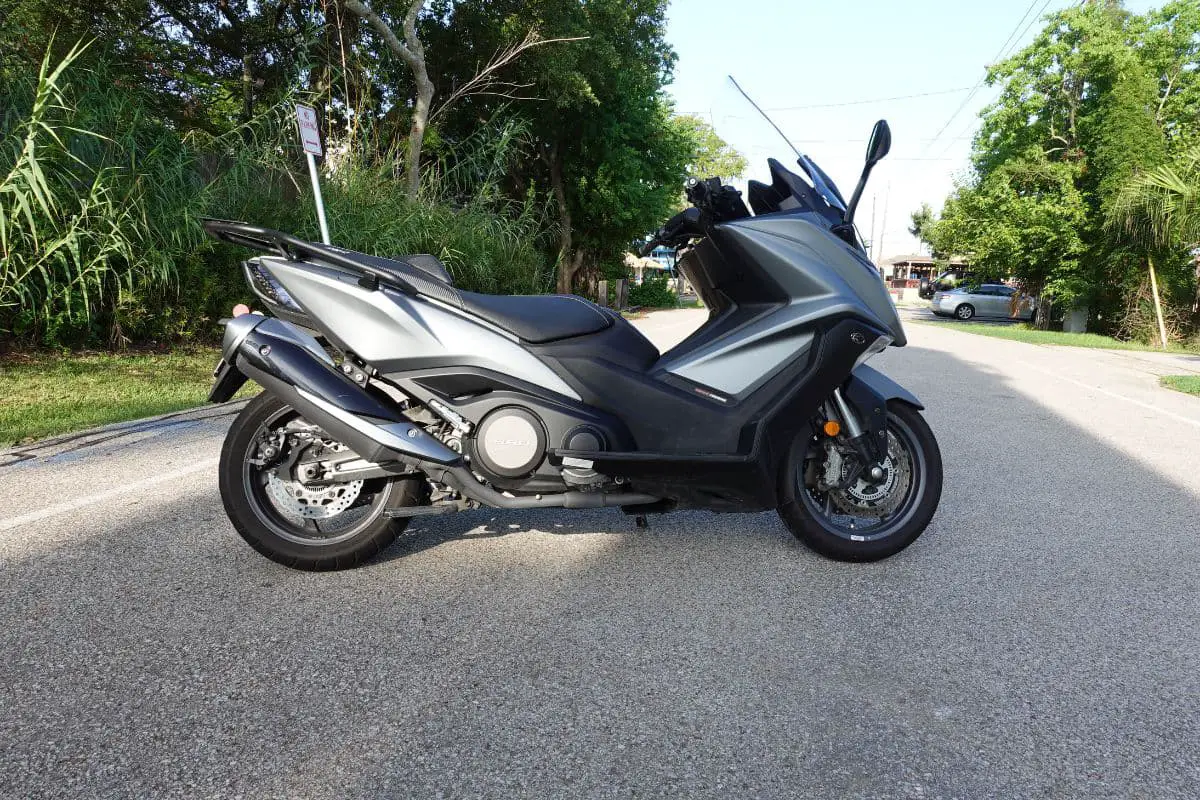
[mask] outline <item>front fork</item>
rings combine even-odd
[[[875,482],[884,479],[883,463],[887,456],[887,430],[886,401],[868,387],[851,382],[851,398],[850,402],[840,387],[833,390],[827,414],[831,411],[835,413],[845,430],[848,443],[855,452],[858,462],[843,483],[847,485],[851,484],[865,472],[868,480]]]

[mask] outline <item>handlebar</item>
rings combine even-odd
[[[697,208],[689,208],[677,214],[652,236],[651,240],[640,248],[639,255],[644,257],[659,246],[678,247],[692,239],[705,234],[700,212]]]
[[[692,206],[674,216],[639,249],[639,255],[645,257],[658,246],[679,247],[694,239],[707,235],[712,226],[718,223],[748,217],[749,212],[741,198],[741,193],[733,187],[722,184],[720,178],[712,178],[702,181],[692,179],[687,182],[686,195]]]
[[[638,252],[639,256],[644,258],[651,254],[658,246],[667,244],[663,241],[657,235],[641,247]]]

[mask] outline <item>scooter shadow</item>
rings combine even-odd
[[[407,557],[454,541],[481,540],[532,532],[557,535],[627,534],[636,530],[634,517],[609,509],[564,514],[563,509],[529,509],[517,511],[506,511],[491,509],[480,509],[435,517],[415,518],[394,544],[376,558],[374,562],[380,564]]]

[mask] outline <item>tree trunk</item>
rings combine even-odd
[[[558,260],[557,291],[562,294],[571,294],[574,276],[581,268],[584,256],[583,250],[573,251],[573,236],[572,219],[566,195],[560,152],[556,142],[550,150],[549,161],[552,190],[559,210],[560,246]]]
[[[1167,349],[1168,345],[1168,341],[1162,311],[1160,298],[1154,265],[1150,256],[1148,254],[1147,259],[1157,323],[1160,335],[1161,343],[1163,350]]]
[[[414,70],[414,75],[417,85],[417,95],[413,111],[412,122],[409,137],[407,187],[409,199],[417,199],[420,187],[420,160],[434,89],[422,59],[419,70]]]
[[[1200,257],[1196,257],[1194,260],[1196,287],[1194,301],[1192,310],[1193,312],[1193,332],[1200,335]]]
[[[406,63],[413,75],[416,88],[409,139],[407,173],[407,190],[409,198],[416,199],[420,186],[420,157],[434,93],[434,88],[428,73],[424,49],[417,34],[416,26],[418,15],[424,7],[426,0],[411,0],[402,26],[403,42],[381,17],[361,0],[341,0],[346,8],[366,22],[380,35],[390,50]]]
[[[585,252],[581,249],[575,251],[569,261],[562,261],[559,266],[559,271],[556,290],[561,294],[572,294],[575,277],[581,271],[585,257]]]
[[[1053,303],[1051,298],[1047,297],[1043,294],[1039,294],[1036,310],[1036,328],[1040,330],[1048,330],[1049,328]]]
[[[248,122],[253,118],[254,102],[252,60],[250,54],[243,54],[242,59],[243,106],[243,121]]]

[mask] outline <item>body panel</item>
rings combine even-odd
[[[383,371],[395,371],[410,363],[413,368],[431,363],[469,363],[487,367],[578,401],[579,397],[572,388],[521,345],[515,336],[435,301],[384,288],[372,289],[362,288],[353,277],[339,271],[303,262],[290,262],[280,258],[262,258],[263,263],[310,317],[320,321],[324,332],[343,350],[349,351]]]
[[[843,315],[857,317],[883,327],[899,345],[905,342],[902,326],[879,273],[852,248],[813,220],[811,214],[791,213],[744,219],[718,226],[711,243],[700,243],[689,258],[689,278],[708,303],[720,305],[719,313],[688,340],[701,338],[703,343],[692,347],[687,341],[665,354],[655,367],[655,372],[674,375],[738,398],[755,390],[792,362],[804,355],[812,345],[814,323]],[[753,309],[751,314],[738,314],[741,308]]]

